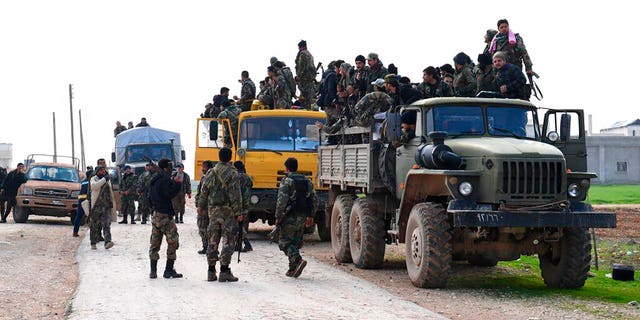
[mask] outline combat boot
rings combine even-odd
[[[130,216],[131,220],[130,218],[130,224],[137,224],[135,222],[134,215],[132,215]]]
[[[294,272],[293,277],[299,277],[303,270],[306,266],[307,262],[301,258],[300,257],[295,268]]]
[[[150,260],[150,272],[149,277],[152,279],[156,279],[157,277],[157,266],[158,260]]]
[[[253,251],[253,249],[248,239],[245,238],[243,241],[244,242],[244,246],[241,251],[242,252],[248,252]]]
[[[232,274],[230,268],[227,266],[221,266],[221,271],[218,280],[220,282],[237,282],[239,279]]]
[[[91,244],[91,249],[93,250],[97,250],[97,248],[96,244]]]
[[[166,263],[165,271],[164,272],[163,277],[168,279],[169,278],[181,278],[184,276],[181,274],[176,272],[174,268],[174,261],[176,260],[170,260],[168,259]]]
[[[207,246],[203,244],[203,246],[201,250],[197,251],[198,254],[206,254],[207,252]]]
[[[211,264],[208,268],[207,277],[207,281],[215,281],[218,279],[216,273],[215,265],[211,266]]]

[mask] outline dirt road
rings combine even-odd
[[[368,282],[310,258],[308,265],[299,279],[285,277],[287,259],[278,249],[277,245],[264,241],[254,241],[254,251],[242,255],[239,265],[235,255],[231,266],[233,273],[241,279],[238,283],[206,282],[206,258],[196,253],[200,242],[192,212],[183,223],[179,225],[181,247],[178,251],[176,270],[184,274],[184,278],[180,279],[148,278],[148,241],[150,233],[150,225],[112,225],[115,246],[108,251],[99,245],[98,250],[90,250],[87,237],[81,244],[77,256],[80,267],[79,284],[71,304],[69,319],[210,319],[214,316],[237,319],[443,319],[442,316],[392,294]],[[164,252],[160,253],[159,274],[164,270]]]

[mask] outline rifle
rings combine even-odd
[[[237,241],[236,247],[238,250],[238,257],[237,262],[239,263],[241,262],[240,258],[240,254],[242,250],[243,238],[243,222],[238,222],[239,228],[238,243]]]
[[[539,100],[539,101],[543,99],[543,94],[536,83],[535,83],[533,79],[534,77],[538,80],[539,76],[537,73],[533,72],[532,74],[527,74],[531,88],[531,90],[535,98]]]

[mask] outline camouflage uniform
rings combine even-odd
[[[486,73],[483,69],[479,68],[476,73],[477,90],[476,92],[478,93],[482,91],[499,92],[499,91],[495,84],[495,72],[493,68],[491,68]]]
[[[455,96],[460,97],[474,97],[476,92],[474,91],[477,89],[476,80],[475,76],[473,74],[471,65],[466,64],[459,70],[455,70],[453,85],[453,89]]]
[[[279,249],[287,255],[289,262],[289,271],[293,270],[298,262],[301,258],[299,251],[303,243],[303,235],[307,217],[313,217],[317,209],[318,202],[312,181],[300,174],[294,172],[289,174],[282,181],[279,188],[275,214],[275,217],[280,223],[281,230],[279,242]],[[303,196],[312,201],[312,209],[308,212],[298,212],[294,209],[286,213],[288,205],[294,207],[298,196]],[[306,187],[307,193],[303,195],[298,195],[296,188],[296,181],[302,181],[306,180],[307,185]]]
[[[291,99],[291,92],[288,87],[287,82],[284,76],[280,75],[276,75],[277,81],[274,83],[275,87],[273,88],[274,98],[274,105],[275,109],[290,109],[292,104]]]
[[[384,79],[388,72],[387,68],[384,67],[381,61],[378,60],[378,63],[373,67],[369,69],[368,90],[368,92],[372,92],[374,91],[373,86],[371,83],[378,79]]]
[[[355,70],[352,82],[353,82],[354,92],[358,99],[360,99],[366,95],[369,90],[370,84],[370,70],[368,66],[366,66],[361,70],[355,69]]]
[[[121,211],[123,218],[123,222],[127,223],[126,222],[128,216],[131,217],[131,222],[134,223],[135,207],[135,187],[137,180],[137,178],[133,172],[131,172],[123,175],[120,186],[121,198]],[[124,194],[124,192],[128,192],[128,194]]]
[[[146,223],[152,211],[151,204],[147,194],[149,189],[149,185],[151,180],[155,174],[151,171],[144,171],[140,176],[137,181],[138,205],[138,211],[142,216],[142,222]]]
[[[155,212],[152,219],[152,223],[153,227],[150,239],[150,248],[149,252],[151,260],[159,260],[159,251],[162,241],[163,236],[166,236],[167,246],[167,260],[177,260],[176,250],[179,248],[179,237],[176,225],[171,215]]]
[[[238,120],[239,115],[242,111],[241,109],[233,105],[230,105],[223,110],[218,116],[221,125],[223,126],[225,135],[223,143],[225,147],[232,148],[232,138],[235,143],[237,138]],[[222,119],[228,119],[230,123],[232,132],[230,134],[227,126],[223,123]]]
[[[500,51],[506,54],[506,62],[511,64],[516,67],[521,71],[523,62],[526,71],[532,70],[532,62],[529,56],[525,45],[522,38],[517,34],[515,34],[516,40],[516,44],[510,44],[508,40],[508,35],[496,34],[496,45],[495,49],[490,54]]]
[[[290,68],[286,66],[284,66],[284,67],[278,70],[277,73],[278,75],[282,75],[286,81],[287,87],[290,92],[290,93],[291,98],[296,96],[296,84],[295,79],[292,72]]]
[[[416,137],[415,132],[415,130],[410,128],[403,128],[401,133],[400,140],[399,140],[401,144],[406,144],[412,139]]]
[[[249,204],[249,200],[251,195],[251,190],[253,186],[253,182],[251,178],[248,174],[244,173],[238,173],[238,178],[240,182],[240,189],[242,196],[242,206],[241,213],[246,217],[248,217]],[[247,236],[248,229],[249,223],[249,219],[243,219],[243,235],[244,243],[247,244],[249,243]],[[238,244],[239,246],[242,244]]]
[[[315,80],[316,76],[316,69],[313,56],[309,51],[305,49],[298,52],[295,62],[296,66],[295,67],[298,84],[298,88],[300,91],[300,101],[303,106],[309,110],[314,102],[316,90]]]
[[[256,87],[254,83],[251,79],[246,79],[242,82],[240,101],[239,99],[238,104],[242,106],[242,111],[250,111],[252,103],[256,96]]]
[[[383,112],[393,106],[393,99],[388,94],[377,91],[365,95],[354,107],[355,119],[354,123],[356,126],[367,127],[372,126],[373,117],[374,113]]]
[[[111,225],[111,216],[113,208],[113,201],[111,188],[111,184],[104,178],[100,178],[97,176],[92,177],[90,182],[91,188],[100,188],[97,194],[92,193],[92,200],[90,214],[90,241],[91,245],[95,245],[101,236],[101,232],[104,236],[105,244],[111,242],[110,223]]]
[[[199,205],[201,207],[207,206],[210,223],[208,228],[208,232],[210,236],[207,252],[207,258],[209,266],[214,266],[219,259],[222,266],[229,266],[235,246],[238,229],[237,216],[241,214],[242,206],[242,198],[238,174],[230,163],[218,162],[211,171],[205,178],[201,190]],[[223,247],[219,255],[218,249],[220,241],[224,237]]]
[[[185,195],[191,195],[191,183],[190,176],[185,172],[183,172],[183,178],[182,187],[176,196],[172,199],[172,203],[173,209],[175,213],[175,218],[176,222],[183,223],[183,218],[185,211],[185,206],[186,202],[185,199]],[[176,173],[172,174],[172,177],[174,177],[178,174]]]
[[[199,182],[197,187],[197,191],[195,197],[195,203],[198,208],[200,208],[200,212],[197,216],[197,223],[199,234],[201,238],[203,246],[203,249],[206,253],[206,249],[208,246],[209,239],[210,237],[208,231],[209,223],[210,223],[209,219],[207,202],[201,202],[202,197],[201,194],[202,186],[207,177],[212,171],[210,168],[201,178]]]
[[[426,82],[422,82],[418,87],[423,99],[438,97],[449,97],[453,96],[453,92],[451,88],[448,84],[440,80],[433,86]]]

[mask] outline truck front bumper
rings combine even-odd
[[[447,211],[451,213],[453,217],[453,227],[520,227],[541,228],[562,227],[585,228],[616,228],[616,215],[612,212],[593,212],[591,206],[581,203],[571,204],[575,207],[573,211],[546,211],[524,210],[477,210],[480,208],[473,208],[466,203],[452,201]]]
[[[49,216],[68,216],[69,212],[77,210],[78,199],[65,199],[47,198],[31,196],[25,196],[21,195],[16,197],[16,201],[17,205],[30,209],[33,214]]]

